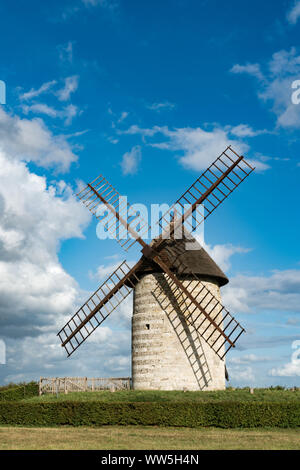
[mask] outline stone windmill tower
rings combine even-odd
[[[148,244],[144,240],[150,228],[140,215],[132,212],[131,206],[122,204],[122,197],[101,174],[77,195],[87,207],[114,236],[126,251],[137,242],[142,246],[142,257],[131,269],[125,260],[71,318],[57,334],[69,357],[120,304],[134,290],[134,307],[132,323],[132,371],[133,387],[137,389],[157,389],[166,390],[175,389],[204,390],[223,389],[225,385],[225,355],[233,347],[244,330],[221,303],[220,287],[228,282],[225,275],[205,251],[190,235],[239,185],[255,169],[229,146],[159,220],[160,236]],[[99,207],[104,205],[108,215],[99,215]]]
[[[188,321],[181,304],[183,299],[177,298],[172,287],[165,278],[163,271],[154,263],[145,258],[141,267],[137,274],[140,280],[135,286],[134,291],[132,326],[132,380],[134,389],[175,390],[216,390],[225,388],[225,363],[201,337],[202,333],[208,325],[200,326],[203,318],[196,314],[190,315],[194,323]],[[193,239],[192,251],[189,247],[192,240],[178,239],[180,240],[168,240],[161,256],[172,265],[174,250],[177,254],[176,263],[172,270],[184,285],[188,286],[191,281],[198,295],[206,298],[203,302],[210,309],[215,306],[217,301],[221,303],[220,287],[228,283],[227,277],[203,248]],[[194,275],[184,274],[180,268],[184,266],[187,273],[192,272]],[[195,280],[195,274],[199,280]]]

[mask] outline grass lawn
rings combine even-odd
[[[292,429],[281,430],[277,429],[259,429],[223,430],[212,428],[203,428],[199,429],[128,426],[121,427],[111,426],[97,428],[87,427],[73,428],[75,427],[63,426],[65,427],[48,428],[0,427],[0,450],[115,450],[134,450],[143,449],[172,450],[176,449],[207,450],[230,449],[237,450],[241,449],[276,450],[289,450],[300,449],[300,431]]]
[[[180,391],[117,391],[113,393],[109,391],[87,392],[76,392],[65,395],[60,393],[58,397],[50,394],[24,399],[31,402],[46,401],[98,401],[111,402],[115,401],[120,402],[158,402],[181,401],[203,402],[210,401],[244,401],[283,402],[300,401],[300,390],[295,391],[287,390],[255,389],[254,393],[250,394],[249,389],[240,389],[232,390],[228,390],[211,392],[205,391],[186,392]]]

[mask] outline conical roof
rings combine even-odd
[[[219,286],[223,286],[229,282],[227,277],[202,246],[189,234],[183,238],[179,239],[168,239],[164,240],[158,252],[163,261],[169,266],[172,271],[180,276],[185,275],[189,272],[193,272],[202,278],[213,278]],[[151,260],[143,256],[142,259],[142,265],[137,274],[139,276],[146,274],[162,272],[159,266]]]

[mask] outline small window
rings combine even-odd
[[[148,329],[150,329],[150,324],[146,324],[146,329],[150,330]]]

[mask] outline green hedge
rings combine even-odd
[[[26,384],[21,384],[17,386],[13,387],[10,387],[3,391],[0,391],[0,402],[3,401],[17,401],[34,396],[38,395],[39,391],[39,387],[37,383],[35,382],[31,382]]]
[[[145,402],[133,403],[69,402],[41,402],[37,403],[23,402],[0,402],[0,425],[7,425],[45,426],[66,425],[80,426],[125,425],[151,425],[189,427],[211,426],[224,428],[279,427],[283,428],[300,426],[300,403],[223,402],[191,403],[169,403]]]

